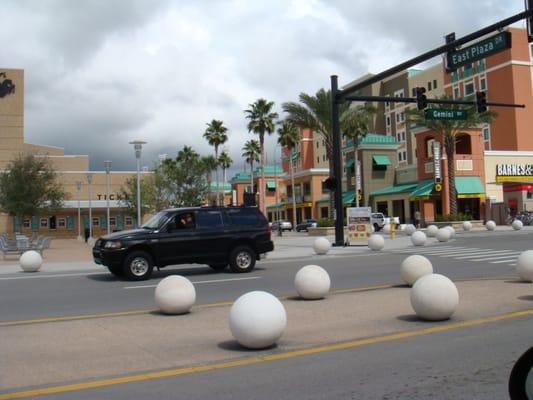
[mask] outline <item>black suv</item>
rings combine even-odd
[[[149,278],[155,265],[159,268],[169,265],[192,263],[207,264],[217,271],[225,269],[229,264],[231,271],[239,273],[252,271],[259,256],[274,249],[269,224],[261,212],[255,207],[192,207],[165,210],[156,214],[139,229],[117,232],[98,239],[93,247],[93,256],[95,263],[105,265],[113,274],[135,280],[144,280]]]

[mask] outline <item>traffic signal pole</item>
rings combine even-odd
[[[397,73],[419,64],[444,53],[451,52],[463,45],[490,33],[500,30],[514,23],[523,19],[533,19],[533,9],[528,7],[525,11],[505,19],[458,39],[454,40],[453,36],[449,36],[446,44],[424,53],[405,62],[384,71],[343,90],[338,90],[338,78],[335,74],[331,76],[332,119],[333,159],[334,169],[333,173],[337,183],[335,190],[335,206],[336,210],[335,237],[334,245],[341,246],[344,244],[344,227],[343,225],[344,215],[342,207],[341,146],[341,136],[339,118],[339,105],[346,101],[350,101],[349,95],[374,83],[379,82]],[[488,105],[511,106],[503,103],[497,104],[486,103]],[[410,100],[404,102],[416,102],[416,99],[404,98]],[[428,103],[437,101],[427,99]],[[351,96],[352,99],[358,98],[360,96]],[[442,102],[445,100],[439,100],[443,104],[447,104]],[[457,101],[452,104],[459,104]]]
[[[333,147],[332,151],[333,161],[333,177],[336,184],[334,192],[335,218],[335,239],[334,246],[344,246],[344,223],[342,197],[342,169],[341,146],[341,138],[339,118],[339,102],[335,99],[338,99],[338,79],[335,75],[331,77],[332,118],[332,131]]]

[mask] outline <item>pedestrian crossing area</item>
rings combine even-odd
[[[475,262],[481,262],[493,264],[500,264],[514,266],[516,265],[517,259],[521,252],[516,250],[501,250],[482,248],[445,245],[443,246],[438,246],[422,247],[410,247],[406,249],[389,250],[393,253],[418,254],[426,256],[432,256]]]

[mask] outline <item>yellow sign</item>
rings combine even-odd
[[[436,183],[434,187],[434,190],[437,192],[441,192],[442,190],[442,185],[440,183]]]
[[[362,195],[360,194],[358,194],[357,197],[360,202],[362,199]]]

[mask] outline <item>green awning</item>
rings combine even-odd
[[[276,182],[274,181],[267,181],[266,184],[267,189],[275,189],[276,187]]]
[[[410,193],[410,198],[421,198],[430,196],[431,193],[434,187],[434,181],[433,179],[429,179],[423,181],[418,184],[414,191]]]
[[[418,183],[403,183],[405,184],[401,184],[395,185],[381,189],[379,189],[371,193],[370,194],[371,197],[374,196],[393,195],[396,194],[405,193],[409,193],[416,189],[418,185]]]
[[[342,198],[343,204],[351,204],[354,200],[355,195],[355,191],[350,191],[348,192],[343,192],[342,194]],[[317,201],[316,203],[322,203],[329,202],[329,196],[326,196]]]
[[[458,198],[481,197],[485,197],[485,189],[479,177],[475,176],[456,176],[455,179],[456,192]]]
[[[354,164],[355,160],[354,159],[350,159],[346,162],[345,167],[346,168],[351,168]]]
[[[391,163],[389,157],[386,155],[373,155],[373,163],[376,165],[383,166],[387,166],[391,165]]]

